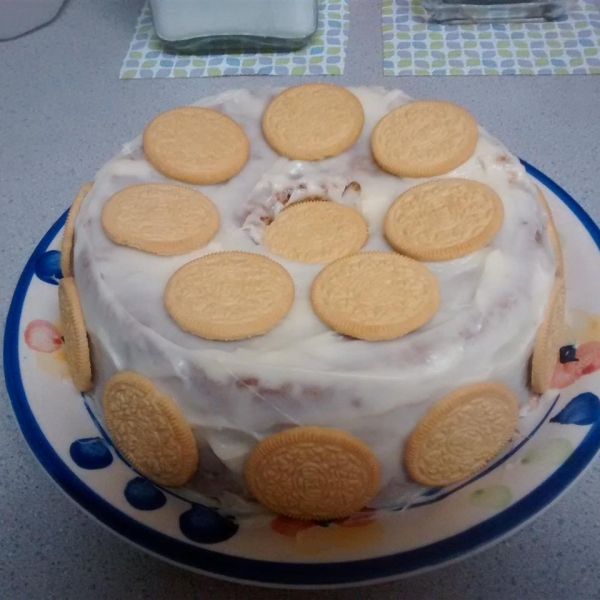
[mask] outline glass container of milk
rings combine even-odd
[[[150,0],[156,32],[166,46],[176,51],[200,54],[244,52],[271,52],[295,50],[305,45],[316,30],[318,21],[318,0]]]

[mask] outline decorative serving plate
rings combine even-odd
[[[557,365],[553,381],[559,389],[548,392],[520,422],[520,438],[514,440],[510,449],[480,474],[456,486],[431,489],[409,503],[387,510],[367,510],[345,520],[329,522],[302,522],[266,516],[234,518],[185,499],[142,478],[118,454],[88,410],[85,397],[77,393],[69,380],[58,318],[57,284],[60,277],[60,241],[66,213],[50,228],[30,258],[18,282],[6,324],[4,356],[7,387],[18,422],[33,453],[58,486],[89,514],[120,536],[152,554],[186,568],[214,576],[254,584],[288,587],[328,587],[382,581],[408,575],[461,559],[496,542],[524,525],[558,498],[582,473],[600,449],[600,334],[600,229],[565,191],[530,165],[524,164],[531,175],[539,181],[552,208],[565,253],[569,320],[577,344],[576,361]]]

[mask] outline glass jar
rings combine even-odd
[[[318,21],[318,0],[150,0],[156,32],[165,45],[179,53],[183,52],[201,54],[214,53],[267,52],[296,50],[307,44],[310,37],[316,30]]]
[[[522,22],[554,20],[564,15],[574,0],[424,0],[420,0],[427,13],[429,21],[440,23],[477,23],[510,22]]]

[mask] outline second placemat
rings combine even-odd
[[[427,24],[425,11],[418,0],[383,0],[382,9],[383,51],[383,73],[388,76],[417,75],[545,75],[600,74],[600,14],[593,4],[580,0],[573,5],[566,17],[554,22],[466,25]]]

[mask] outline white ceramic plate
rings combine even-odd
[[[561,389],[548,394],[536,409],[520,420],[521,437],[513,442],[513,447],[486,470],[465,483],[450,488],[432,489],[409,505],[386,511],[366,511],[342,522],[304,523],[273,517],[234,518],[186,500],[143,479],[128,466],[111,445],[67,377],[59,325],[56,286],[60,273],[58,249],[65,215],[52,226],[28,261],[15,291],[6,326],[4,351],[7,386],[18,422],[35,456],[59,487],[83,509],[114,532],[148,552],[189,569],[224,578],[256,584],[290,587],[319,587],[348,585],[393,579],[456,561],[507,536],[543,510],[573,483],[593,459],[600,447],[600,377],[600,315],[600,229],[570,196],[532,166],[525,167],[540,182],[551,205],[563,243],[567,268],[568,302],[578,343],[576,361],[558,365],[554,376]]]

